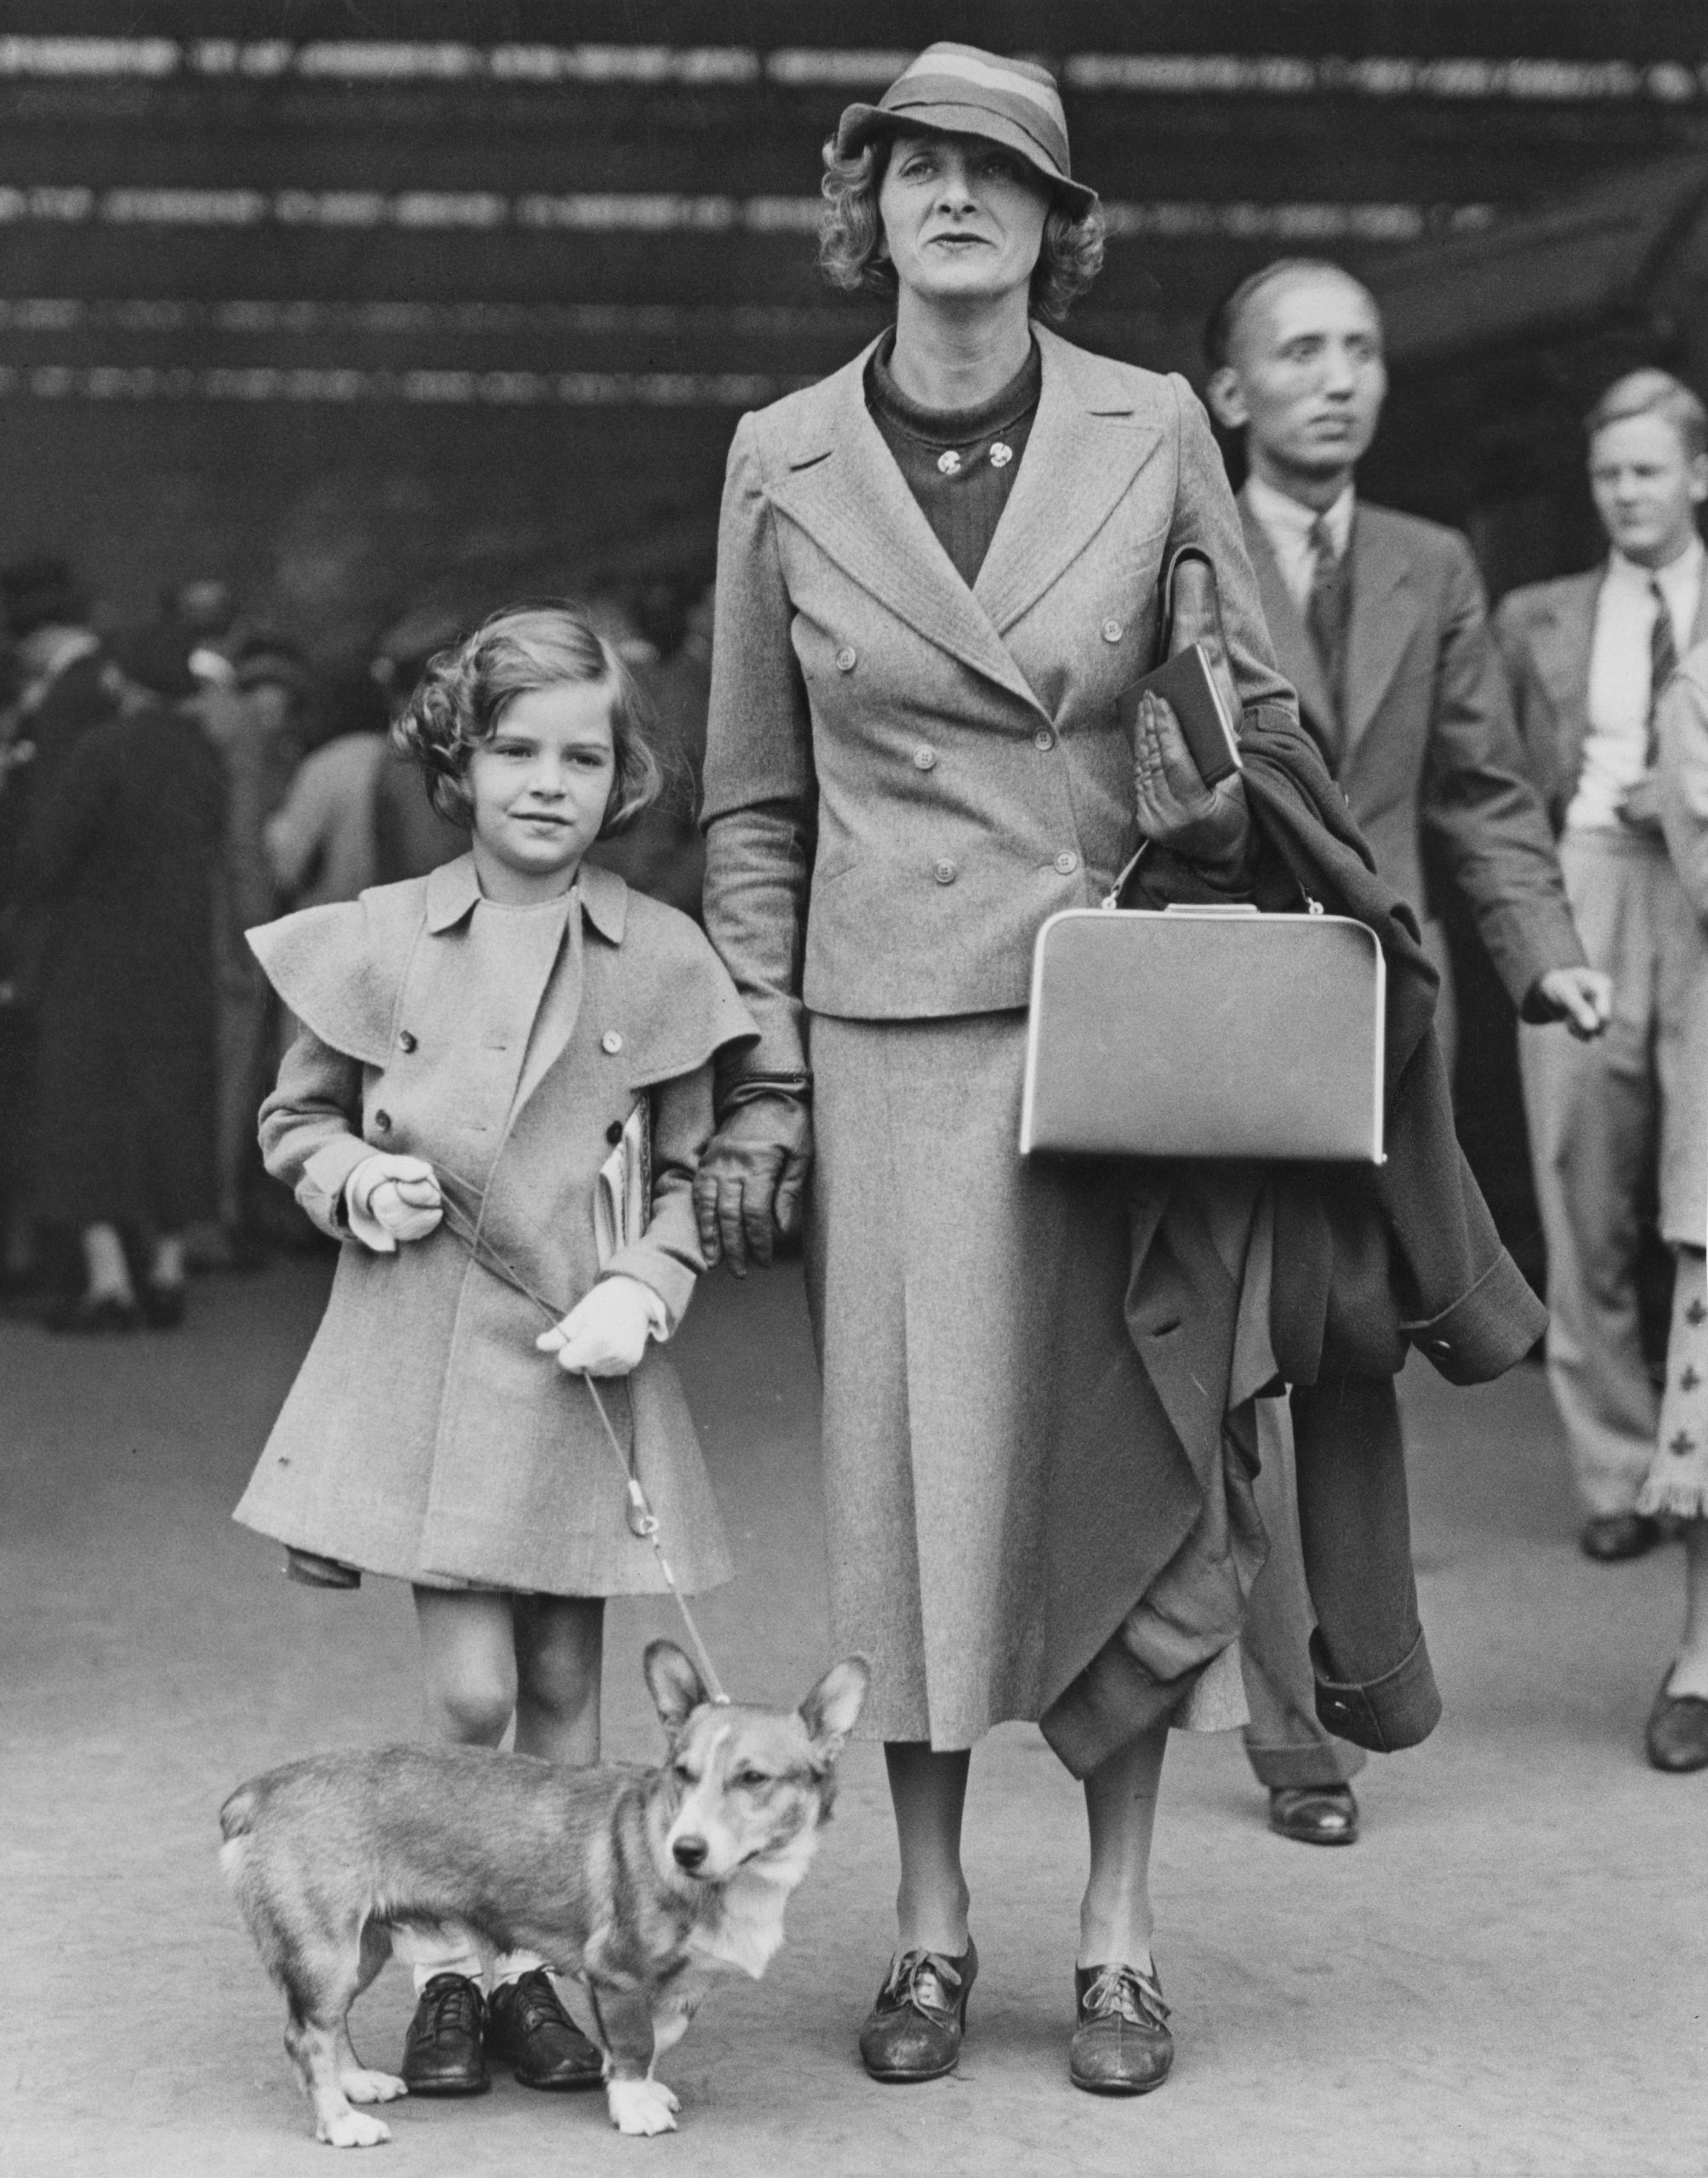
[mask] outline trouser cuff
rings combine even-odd
[[[1248,1732],[1244,1747],[1256,1780],[1267,1789],[1334,1789],[1346,1785],[1364,1766],[1366,1757],[1362,1749],[1332,1740],[1318,1740],[1284,1745],[1254,1743]]]
[[[1441,1719],[1442,1704],[1421,1628],[1412,1646],[1399,1665],[1375,1680],[1360,1684],[1337,1681],[1329,1675],[1326,1652],[1318,1629],[1310,1634],[1310,1655],[1315,1679],[1315,1704],[1318,1719],[1329,1733],[1375,1752],[1389,1753],[1415,1746],[1426,1740]]]

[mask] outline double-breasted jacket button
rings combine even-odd
[[[418,1049],[418,1039],[413,1033],[406,1029],[401,1032],[398,1041],[401,1050],[407,1054],[413,1053]]]
[[[1056,738],[1054,733],[1047,727],[1040,727],[1033,733],[1033,739],[1034,747],[1040,752],[1049,752],[1055,747]]]
[[[1112,616],[1105,619],[1102,624],[1101,633],[1103,640],[1111,644],[1117,644],[1122,640],[1124,630],[1120,620]]]
[[[623,1132],[623,1124],[619,1121],[614,1120],[608,1125],[606,1132],[606,1138],[608,1143],[614,1146],[621,1141]]]
[[[835,652],[834,663],[838,671],[845,674],[851,672],[857,663],[857,653],[851,645],[843,645]]]
[[[1079,857],[1073,851],[1063,850],[1055,858],[1055,869],[1063,876],[1073,874],[1079,867]]]
[[[937,750],[929,746],[921,746],[915,750],[913,759],[914,766],[922,773],[929,772],[936,767],[937,761]]]
[[[601,1047],[607,1055],[614,1055],[623,1049],[623,1037],[616,1029],[609,1029],[604,1033],[601,1039]]]
[[[957,864],[949,858],[942,858],[935,864],[933,874],[936,881],[942,886],[954,883],[958,875]]]
[[[373,1114],[372,1124],[376,1132],[383,1134],[389,1133],[391,1130],[393,1123],[390,1115],[382,1108]]]

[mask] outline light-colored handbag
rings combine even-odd
[[[1100,908],[1059,912],[1044,923],[1034,945],[1020,1139],[1022,1154],[1382,1163],[1386,965],[1375,932],[1355,920],[1328,915],[1313,901],[1306,913],[1267,914],[1241,904],[1122,910],[1120,893],[1145,849],[1142,847]],[[1188,547],[1167,570],[1165,657],[1199,641],[1216,671],[1230,680],[1211,568],[1202,551]]]
[[[1382,1162],[1386,964],[1375,933],[1361,922],[1324,913],[1266,914],[1239,905],[1120,910],[1113,894],[1102,908],[1062,911],[1046,921],[1035,942],[1021,1126],[1021,1151],[1125,1156]]]

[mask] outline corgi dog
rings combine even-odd
[[[585,1986],[605,2060],[609,2117],[622,2133],[645,2136],[675,2129],[678,2100],[652,2069],[685,2031],[715,1972],[761,1976],[782,1942],[786,1901],[807,1872],[834,1796],[834,1766],[867,1696],[868,1669],[859,1657],[834,1664],[794,1713],[711,1701],[692,1662],[675,1644],[658,1639],[645,1651],[645,1677],[669,1743],[663,1765],[575,1768],[483,1749],[410,1746],[315,1757],[276,1769],[236,1789],[221,1808],[222,1867],[267,1970],[288,1997],[286,2044],[313,2106],[316,2139],[336,2147],[375,2147],[390,2138],[388,2126],[356,2105],[386,2102],[407,2092],[401,2079],[363,2067],[349,2038],[348,2011],[387,1960],[395,1929],[464,1930],[492,1951],[528,1949]]]

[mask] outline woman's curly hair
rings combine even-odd
[[[632,675],[618,653],[569,607],[545,603],[504,608],[488,618],[471,636],[431,658],[407,705],[391,729],[394,744],[420,765],[430,799],[440,815],[466,828],[472,825],[472,804],[465,780],[474,750],[493,737],[505,706],[524,693],[565,683],[601,685],[608,689],[616,777],[599,837],[607,837],[627,828],[662,791],[662,773],[643,730],[644,706]]]
[[[826,203],[820,215],[818,248],[820,268],[829,282],[841,288],[893,296],[898,282],[886,249],[878,197],[895,137],[885,134],[847,158],[838,157],[834,136],[823,146],[825,170],[820,187]],[[1046,217],[1039,255],[1030,282],[1032,313],[1053,325],[1062,322],[1073,302],[1092,285],[1105,259],[1106,225],[1099,208],[1076,215],[1053,201]]]

